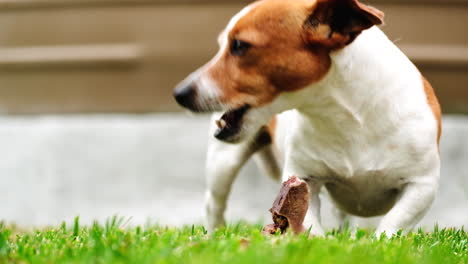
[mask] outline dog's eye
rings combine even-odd
[[[235,56],[243,56],[248,50],[252,45],[244,41],[238,40],[239,39],[234,39],[231,43],[230,50],[231,54]]]

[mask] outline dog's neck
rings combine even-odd
[[[363,32],[352,44],[341,50],[331,54],[332,64],[328,74],[319,82],[301,91],[297,98],[303,98],[301,104],[297,109],[304,116],[316,120],[328,121],[339,125],[341,121],[352,122],[360,126],[368,122],[374,122],[376,114],[385,112],[389,117],[394,110],[412,111],[408,109],[395,109],[395,107],[407,107],[399,105],[401,96],[408,95],[409,90],[414,90],[414,86],[418,87],[418,70],[407,58],[386,36],[379,28],[374,27]]]

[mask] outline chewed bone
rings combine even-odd
[[[270,210],[271,211],[274,224],[271,224],[264,227],[263,232],[265,234],[273,234],[280,230],[283,234],[290,227],[294,233],[298,234],[307,231],[303,224],[308,209],[309,201],[309,190],[306,182],[294,176],[282,184],[282,187]]]

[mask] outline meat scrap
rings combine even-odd
[[[272,208],[270,210],[274,224],[272,224],[265,226],[262,232],[265,234],[274,234],[279,230],[284,234],[288,228],[291,228],[294,233],[298,234],[306,231],[306,228],[303,226],[303,222],[308,209],[309,199],[309,191],[307,183],[297,177],[293,176],[283,183],[279,193],[273,204]]]

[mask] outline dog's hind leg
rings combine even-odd
[[[217,126],[213,125],[210,130],[210,135],[206,165],[207,186],[205,208],[206,206],[206,222],[208,231],[211,232],[217,228],[225,224],[224,215],[227,200],[230,193],[231,187],[239,171],[253,154],[267,145],[271,143],[271,139],[268,134],[268,132],[263,129],[251,140],[246,141],[235,144],[225,143],[218,140],[212,136]],[[220,117],[215,114],[210,124],[215,124],[215,120]]]
[[[436,181],[427,180],[427,182],[415,182],[407,184],[402,191],[399,199],[392,209],[383,217],[376,231],[376,236],[380,237],[383,232],[389,237],[393,236],[395,234],[400,230],[407,232],[411,230],[423,217],[430,207],[436,195],[438,185]]]
[[[274,116],[264,128],[263,132],[259,133],[260,137],[263,137],[263,140],[259,140],[260,144],[258,142],[259,149],[253,157],[257,166],[262,171],[273,180],[279,182],[281,181],[281,170],[280,161],[275,152],[275,148],[273,142],[275,139],[276,130],[277,122],[277,118]]]

